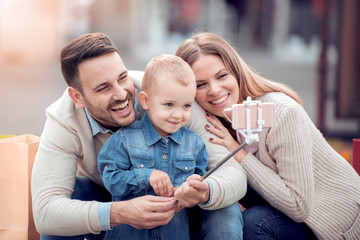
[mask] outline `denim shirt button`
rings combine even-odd
[[[144,164],[142,164],[141,163],[140,168],[144,168]]]
[[[104,168],[105,171],[108,167],[108,166],[107,164]]]
[[[184,170],[187,171],[188,169],[187,165],[185,168],[184,166]]]
[[[164,154],[162,157],[164,160],[168,157]]]

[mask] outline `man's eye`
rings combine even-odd
[[[107,88],[107,86],[106,86],[99,88],[95,91],[97,92],[101,92],[106,90]]]

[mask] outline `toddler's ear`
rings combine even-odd
[[[148,99],[147,94],[143,91],[142,90],[139,94],[139,99],[140,103],[142,106],[144,110],[148,110]]]

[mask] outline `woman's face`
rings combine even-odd
[[[223,110],[226,108],[231,108],[232,105],[238,103],[239,99],[239,88],[238,83],[235,77],[226,69],[224,64],[220,57],[213,55],[200,55],[200,57],[193,63],[191,67],[195,75],[197,86],[196,99],[199,104],[208,112],[220,117],[224,117]]]

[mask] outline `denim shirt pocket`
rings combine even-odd
[[[142,169],[145,168],[154,168],[155,165],[154,160],[153,160],[149,157],[147,157],[143,155],[139,155],[133,154],[135,155],[131,155],[131,161],[134,168]]]
[[[136,145],[133,141],[129,143],[128,143],[126,147],[131,163],[134,169],[135,168],[141,169],[144,168],[154,168],[155,164],[153,159],[153,155],[151,150],[142,144],[141,143],[137,144]]]
[[[194,170],[196,166],[196,163],[194,159],[183,159],[181,160],[175,160],[174,163],[175,170],[174,177],[174,185],[177,186],[181,185],[186,179],[189,176],[194,173]]]

